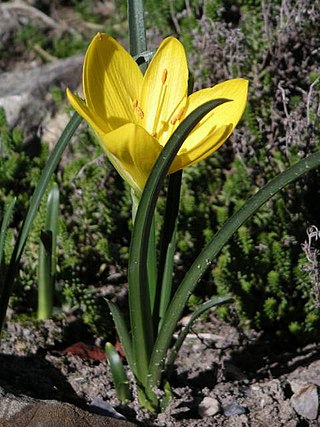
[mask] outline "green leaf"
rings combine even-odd
[[[47,210],[45,226],[45,230],[41,231],[39,250],[38,281],[38,309],[37,316],[39,320],[49,319],[52,315],[53,309],[54,290],[55,284],[56,260],[56,243],[58,224],[60,194],[57,184],[54,184],[50,190],[47,201]]]
[[[38,307],[37,318],[40,320],[48,319],[52,316],[53,304],[53,290],[51,278],[52,250],[52,232],[49,230],[43,231],[42,229],[40,239],[39,255],[38,276]]]
[[[120,401],[127,401],[131,399],[131,395],[129,385],[129,381],[127,377],[120,357],[118,353],[114,347],[111,343],[107,342],[105,345],[105,349],[110,367],[115,387],[118,397]]]
[[[208,301],[203,304],[197,309],[193,312],[188,322],[182,330],[179,335],[171,351],[166,363],[166,367],[169,371],[171,369],[178,353],[184,341],[192,326],[196,319],[206,311],[215,306],[221,305],[222,304],[234,302],[233,301],[232,297],[226,296],[225,297],[215,298]]]
[[[51,271],[52,279],[54,280],[56,269],[56,244],[58,231],[59,217],[60,192],[58,186],[55,182],[51,188],[48,196],[47,207],[47,212],[45,228],[46,230],[50,230],[52,234],[52,262]]]
[[[159,324],[158,328],[160,329],[163,320],[165,316],[166,311],[169,304],[172,292],[172,287],[174,263],[175,244],[176,238],[176,233],[175,230],[172,237],[172,241],[169,244],[167,248],[166,258],[165,263],[161,285],[160,307],[159,312]]]
[[[136,364],[133,354],[132,349],[132,345],[126,323],[122,314],[116,305],[110,301],[106,300],[108,304],[111,313],[115,324],[116,330],[119,336],[120,341],[124,351],[126,358],[131,370],[135,376],[137,371]]]
[[[178,217],[180,197],[182,174],[182,170],[170,175],[169,178],[168,190],[164,218],[164,223],[162,229],[160,245],[160,255],[158,273],[158,294],[156,302],[159,306],[159,318],[162,319],[166,310],[171,297],[172,277],[174,262],[174,258],[176,239],[177,217]],[[158,330],[158,319],[154,318],[155,330]]]

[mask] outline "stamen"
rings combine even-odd
[[[132,104],[134,111],[139,118],[142,119],[144,118],[144,113],[140,106],[138,104],[138,100],[134,100],[132,103]]]
[[[166,92],[168,88],[167,85],[164,85],[165,81],[167,77],[167,70],[165,69],[162,76],[162,83],[163,83],[160,89],[160,91],[157,105],[156,112],[154,119],[153,126],[151,134],[156,132],[156,131],[159,126],[160,122],[161,114],[165,100],[165,98]]]
[[[159,128],[159,125],[161,114],[165,99],[165,95],[168,88],[165,84],[167,79],[168,74],[168,70],[164,67],[161,78],[162,86],[160,90],[156,112],[153,124],[153,128],[151,134],[152,136],[156,137],[157,134],[156,129]]]
[[[179,112],[174,116],[173,117],[170,122],[173,125],[175,125],[176,122],[180,120],[181,120],[182,117],[185,111],[184,108],[181,108]]]
[[[164,85],[167,79],[168,71],[167,69],[164,69],[163,72],[161,80],[162,80],[162,84]]]
[[[99,40],[102,40],[102,37],[100,32],[98,32],[97,35]]]

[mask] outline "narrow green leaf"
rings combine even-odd
[[[58,185],[54,183],[51,188],[48,196],[46,221],[45,228],[46,230],[50,230],[52,234],[52,249],[51,272],[52,280],[55,281],[56,267],[56,245],[58,232],[59,216],[60,193]]]
[[[222,304],[234,302],[233,301],[232,297],[226,296],[225,297],[215,298],[208,301],[203,304],[194,311],[191,316],[188,322],[182,330],[179,335],[167,359],[166,366],[167,370],[170,370],[183,343],[192,326],[196,319],[200,316],[206,311],[215,306],[221,305]]]
[[[153,331],[153,322],[151,314],[148,278],[147,266],[148,262],[148,244],[150,236],[150,232],[156,204],[160,191],[171,164],[184,141],[187,136],[200,120],[209,112],[214,108],[228,101],[225,99],[220,99],[205,103],[192,112],[177,128],[163,149],[154,166],[148,179],[141,197],[135,219],[130,248],[128,272],[130,316],[134,359],[137,363],[137,370],[138,378],[145,387],[147,383],[149,359],[154,345]]]
[[[169,176],[168,191],[167,195],[165,212],[164,217],[164,222],[161,235],[160,247],[160,251],[159,270],[158,282],[162,283],[162,277],[165,261],[167,249],[172,239],[176,226],[179,209],[181,187],[182,175],[182,170],[181,170]]]
[[[227,242],[242,224],[248,219],[265,203],[278,192],[290,183],[294,181],[309,171],[320,166],[320,151],[306,158],[301,160],[280,174],[272,180],[247,201],[245,205],[228,220],[216,234],[209,244],[205,247],[190,268],[176,292],[169,306],[160,332],[156,341],[150,363],[150,386],[151,388],[159,384],[161,377],[161,368],[163,365],[166,354],[170,345],[171,338],[182,313],[189,296],[199,282],[202,276],[209,266],[211,262]]]
[[[45,229],[41,231],[39,247],[38,282],[38,309],[37,316],[39,320],[48,319],[52,317],[55,282],[56,270],[56,244],[58,224],[59,206],[60,197],[59,188],[55,182],[50,190],[47,201],[47,208],[45,225]]]
[[[129,385],[129,381],[125,372],[125,370],[120,357],[118,353],[114,347],[111,343],[107,342],[105,345],[105,349],[110,367],[115,387],[118,397],[120,401],[127,401],[131,399],[131,395]]]
[[[58,164],[65,149],[71,138],[83,119],[76,113],[74,113],[58,141],[50,156],[31,199],[29,208],[20,231],[11,257],[9,266],[5,281],[5,285],[2,293],[0,297],[0,331],[1,331],[4,321],[9,300],[22,253],[34,219],[38,211],[40,203],[49,182]]]
[[[169,382],[165,379],[164,378],[163,384],[163,388],[164,394],[162,398],[161,397],[160,406],[161,412],[165,412],[165,411],[169,404],[173,396],[173,395]]]
[[[132,345],[128,330],[126,323],[122,314],[116,305],[110,301],[106,299],[115,324],[116,329],[128,363],[132,372],[136,377],[137,370],[135,361],[133,355],[132,349]]]
[[[160,320],[158,329],[160,330],[161,325],[171,298],[172,288],[173,275],[174,263],[175,246],[176,238],[176,231],[174,231],[172,239],[167,248],[166,258],[164,267],[163,272],[161,287],[160,305],[159,316]]]
[[[51,230],[42,230],[41,232],[39,248],[38,280],[38,305],[37,318],[40,320],[48,319],[52,316],[53,306],[53,289],[51,277],[52,253],[52,234]]]
[[[148,271],[148,281],[149,285],[150,303],[151,313],[154,313],[154,308],[156,296],[157,288],[157,267],[156,244],[155,219],[153,219],[151,227],[149,242],[148,251],[148,263],[147,267]]]
[[[160,255],[158,271],[158,294],[156,300],[156,304],[158,304],[158,313],[155,309],[154,322],[156,331],[159,329],[158,321],[160,320],[155,316],[159,313],[159,318],[162,319],[165,312],[171,296],[172,277],[174,262],[175,242],[176,244],[175,233],[177,225],[177,220],[179,209],[180,196],[182,176],[182,170],[181,170],[169,176],[168,190],[164,218],[164,223],[162,228],[160,244]]]

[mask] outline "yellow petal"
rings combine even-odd
[[[72,106],[77,112],[81,116],[85,119],[94,130],[99,134],[104,134],[108,132],[109,128],[106,121],[102,120],[100,116],[91,111],[85,103],[79,96],[75,95],[67,88],[67,96]]]
[[[141,192],[149,175],[155,161],[161,152],[162,148],[158,141],[149,134],[145,129],[138,125],[130,123],[110,133],[100,136],[100,142],[112,162],[122,177],[136,190]]]
[[[160,143],[165,139],[170,131],[170,121],[175,113],[176,115],[179,109],[185,105],[187,93],[188,75],[188,70],[185,52],[183,45],[176,38],[170,37],[164,40],[160,45],[153,58],[145,74],[143,81],[140,98],[141,109],[146,112],[144,119],[144,126],[150,134],[155,134]]]
[[[204,139],[195,144],[190,150],[183,153],[179,153],[170,168],[169,173],[173,173],[180,169],[190,166],[203,160],[209,156],[221,146],[225,142],[227,138],[230,134],[232,130],[232,126],[231,124],[227,126],[223,126],[216,130],[211,134]]]
[[[248,85],[248,81],[244,79],[232,79],[216,85],[214,87],[201,90],[192,94],[188,99],[185,116],[202,104],[210,100],[225,98],[232,100],[231,102],[227,102],[216,108],[204,117],[187,138],[182,147],[179,153],[188,152],[201,141],[205,139],[217,129],[227,126],[229,127],[229,134],[225,137],[227,139],[241,118],[245,108],[247,100]]]
[[[109,132],[129,122],[136,122],[137,118],[132,104],[138,99],[143,78],[142,74],[138,66],[134,60],[124,48],[115,40],[112,37],[105,34],[98,33],[91,42],[86,53],[83,69],[83,89],[86,103],[91,110],[107,123]]]

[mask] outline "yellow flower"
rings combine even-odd
[[[136,191],[141,192],[157,157],[179,123],[196,108],[207,101],[219,98],[226,98],[232,101],[218,107],[204,117],[187,138],[178,153],[169,171],[171,173],[200,161],[219,148],[229,136],[240,119],[246,105],[248,82],[243,79],[234,79],[219,84],[211,88],[204,89],[187,96],[188,70],[185,52],[181,43],[173,37],[166,38],[159,46],[144,76],[135,61],[123,47],[110,36],[98,33],[89,46],[85,57],[83,69],[83,89],[85,100],[67,90],[68,97],[75,110],[85,119],[98,135],[100,142],[108,157],[120,174]]]

